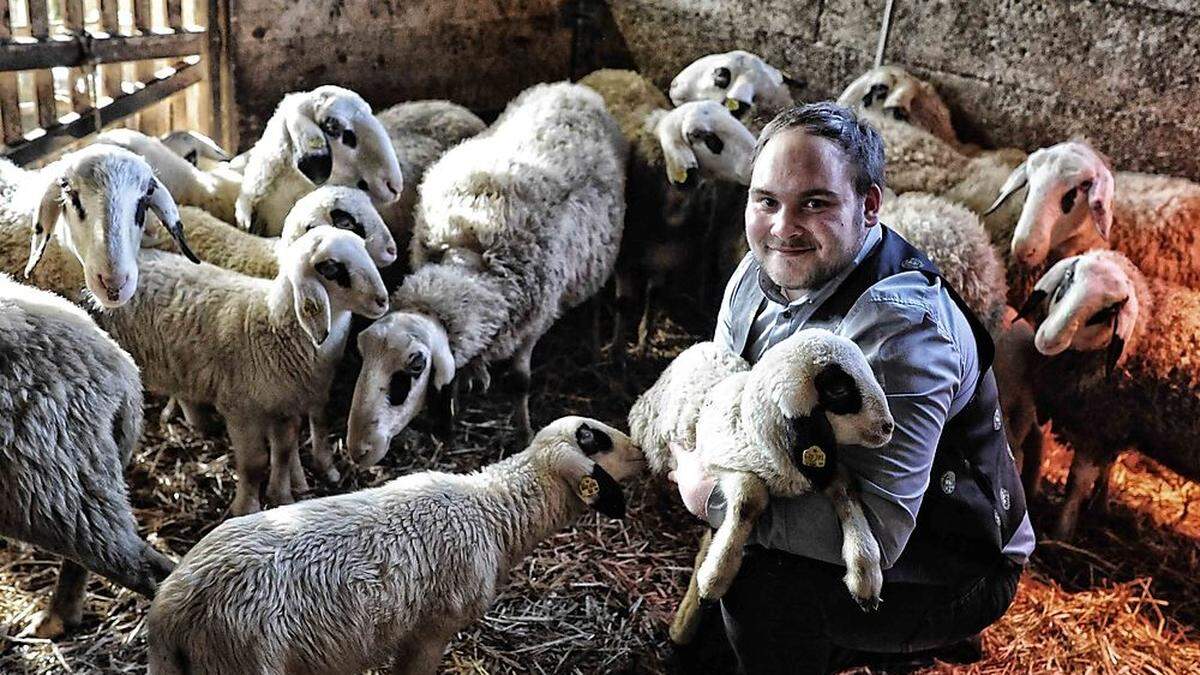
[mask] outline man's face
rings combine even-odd
[[[766,144],[754,165],[745,215],[746,235],[752,252],[771,280],[784,289],[813,289],[837,275],[851,263],[861,246],[868,227],[876,224],[882,194],[876,185],[864,197],[855,193],[853,168],[836,142],[794,129],[778,134]]]

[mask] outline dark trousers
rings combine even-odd
[[[725,631],[737,658],[740,672],[750,675],[824,673],[843,661],[849,652],[908,653],[954,644],[972,636],[1001,617],[1012,602],[1022,568],[1004,559],[990,572],[949,587],[885,582],[880,610],[864,614],[842,584],[843,568],[814,560],[756,546],[747,547],[740,571],[721,603]]]

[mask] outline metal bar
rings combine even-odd
[[[884,9],[875,58],[874,66],[878,67],[883,66],[886,47],[890,32],[894,0],[887,0]]]
[[[95,39],[92,47],[94,55],[102,63],[110,63],[159,58],[176,58],[205,52],[207,37],[203,31],[174,34],[131,36],[121,36]],[[84,58],[83,50],[76,40],[53,39],[34,42],[17,42],[0,45],[0,72],[7,71],[30,70],[65,66],[72,67],[82,65]]]
[[[176,63],[176,72],[164,78],[152,81],[136,92],[122,97],[101,109],[106,123],[113,123],[157,103],[199,81],[201,76],[201,70],[196,64]],[[5,151],[4,156],[18,164],[26,164],[41,158],[94,132],[94,117],[89,112],[67,123],[47,128],[44,135]]]
[[[166,0],[167,20],[168,26],[172,28],[175,32],[179,32],[183,30],[182,0]]]
[[[23,128],[19,105],[20,100],[17,76],[16,73],[0,72],[0,139],[6,145],[11,145],[22,140]],[[0,0],[0,42],[11,40],[11,12],[9,0]]]
[[[39,126],[45,128],[53,125],[58,116],[54,94],[54,85],[52,73],[48,70],[39,70],[35,75],[35,96],[37,104],[37,117]],[[49,34],[48,0],[28,0],[27,6],[29,14],[31,34],[34,39],[45,40]]]

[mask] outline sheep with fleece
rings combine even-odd
[[[302,468],[291,460],[296,455],[299,415],[322,410],[327,400],[330,383],[345,346],[352,311],[374,319],[386,311],[387,299],[381,278],[360,237],[338,229],[323,227],[306,233],[281,252],[279,274],[272,280],[253,278],[210,265],[187,267],[176,254],[146,249],[140,256],[145,288],[125,306],[101,312],[96,320],[127,349],[141,368],[146,389],[194,404],[213,404],[227,422],[239,480],[231,511],[238,516],[259,510],[261,487],[270,469],[267,497],[278,504],[292,501],[291,488],[304,482],[292,474]]]
[[[932,84],[916,77],[903,68],[895,65],[886,65],[872,68],[849,84],[837,99],[838,104],[861,112],[870,110],[925,130],[942,141],[955,147],[960,147],[957,136],[952,126],[950,111]]]
[[[151,210],[165,226],[182,251],[192,262],[200,262],[187,245],[174,200],[143,159],[125,150],[104,145],[87,147],[69,154],[37,171],[28,171],[0,158],[0,234],[6,245],[0,249],[0,270],[13,274],[22,271],[27,278],[33,275],[46,251],[61,247],[74,256],[82,267],[82,273],[62,274],[57,269],[47,274],[47,281],[83,281],[69,290],[74,300],[81,297],[77,292],[85,285],[100,304],[110,308],[128,302],[138,285],[139,275],[137,253],[145,235],[146,213]],[[24,239],[24,252],[17,243]]]
[[[1082,506],[1119,451],[1137,449],[1189,479],[1200,479],[1200,427],[1200,368],[1194,359],[1200,348],[1200,291],[1144,275],[1129,258],[1113,250],[1095,250],[1056,262],[1038,282],[1021,314],[1037,314],[1036,348],[1048,358],[1036,372],[1040,406],[1052,420],[1054,433],[1074,449],[1065,502],[1049,533],[1062,541],[1072,537]]]
[[[694,101],[715,101],[724,105],[739,119],[743,120],[756,135],[763,124],[780,111],[794,104],[790,87],[804,88],[805,84],[786,75],[755,54],[741,50],[735,50],[730,52],[703,56],[685,67],[672,81],[669,88],[670,99],[677,106]]]
[[[35,617],[29,629],[37,638],[57,637],[81,622],[88,570],[150,598],[158,584],[175,565],[139,536],[128,499],[123,472],[140,437],[142,422],[142,388],[135,362],[78,307],[51,293],[16,283],[0,272],[0,445],[4,459],[0,464],[0,534],[29,543],[64,558],[50,606]]]
[[[637,343],[639,353],[647,344],[654,292],[671,276],[698,265],[705,240],[690,228],[701,199],[697,184],[701,178],[748,185],[755,137],[726,109],[714,101],[688,102],[671,111],[669,100],[648,81],[634,71],[602,69],[585,76],[579,83],[599,92],[630,145],[626,185],[626,223],[616,273],[617,314],[615,318],[614,348],[623,348],[623,317],[634,308],[640,292],[643,300]]]
[[[509,571],[541,541],[569,523],[588,505],[612,517],[623,517],[625,504],[619,483],[639,473],[645,462],[627,435],[592,419],[566,416],[543,428],[524,451],[466,476],[429,471],[407,475],[379,487],[343,495],[320,498],[223,523],[201,540],[165,581],[148,616],[149,672],[155,675],[192,673],[341,674],[382,667],[392,660],[392,673],[435,674],[452,636],[483,615],[504,584]]]
[[[357,339],[363,362],[348,421],[348,447],[354,459],[365,466],[377,462],[387,451],[391,440],[422,409],[430,383],[439,390],[466,366],[479,367],[510,359],[520,392],[517,414],[520,432],[530,435],[528,396],[532,349],[562,312],[585,301],[602,287],[613,270],[620,244],[624,213],[624,164],[628,150],[618,128],[599,95],[586,86],[558,83],[533,86],[517,97],[488,131],[451,149],[428,172],[422,185],[412,249],[415,270],[391,296],[392,312],[362,332]]]

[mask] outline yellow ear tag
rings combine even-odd
[[[826,463],[826,454],[822,449],[814,445],[803,451],[801,459],[803,465],[808,467],[819,468],[823,468]]]
[[[730,98],[725,99],[725,107],[732,112],[736,112],[740,106],[740,104],[737,100]]]
[[[600,486],[598,481],[594,478],[590,476],[584,476],[580,481],[577,488],[577,492],[582,499],[589,502],[599,495],[600,491]]]
[[[322,138],[313,136],[309,138],[308,143],[309,148],[313,150],[320,149],[325,147],[325,142]]]
[[[671,182],[678,184],[682,184],[686,182],[687,178],[687,172],[686,168],[673,165],[668,165],[668,175]]]

